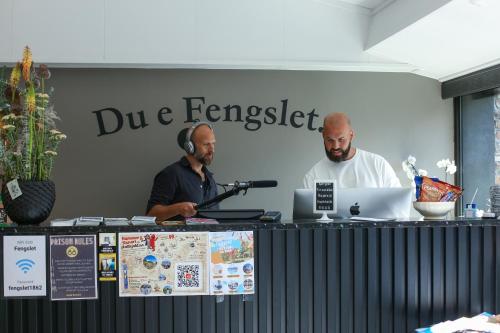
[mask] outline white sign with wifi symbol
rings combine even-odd
[[[0,275],[0,281],[3,278],[3,297],[47,296],[47,254],[46,247],[47,239],[45,235],[5,235],[3,238],[3,277]]]
[[[26,274],[35,264],[36,263],[32,260],[28,259],[21,259],[16,262],[16,265]]]

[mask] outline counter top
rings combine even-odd
[[[366,228],[394,228],[427,227],[480,226],[500,226],[500,220],[494,219],[454,219],[434,221],[430,220],[402,220],[394,221],[374,222],[343,220],[339,219],[328,223],[323,223],[312,220],[295,220],[283,221],[279,223],[263,223],[259,221],[233,221],[223,222],[219,224],[196,225],[154,226],[96,226],[82,226],[62,227],[19,225],[4,227],[0,227],[0,234],[31,233],[68,233],[73,234],[77,233],[100,232],[113,232],[170,231],[210,231],[247,230],[278,230],[301,229],[343,229]]]

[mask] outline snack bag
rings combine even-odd
[[[463,191],[463,189],[459,187],[442,181],[437,181],[447,188],[447,192],[446,193],[440,200],[441,201],[455,201],[459,198]]]
[[[414,179],[416,186],[416,199],[417,201],[421,201],[420,199],[420,195],[421,191],[422,181],[424,177],[425,176],[415,176]],[[437,181],[440,179],[436,178],[429,178],[435,181]],[[426,178],[428,178],[427,176]]]
[[[419,194],[416,201],[438,202],[441,201],[454,201],[461,195],[463,191],[460,187],[452,185],[448,183],[441,181],[436,178],[420,177],[418,184],[420,184]]]

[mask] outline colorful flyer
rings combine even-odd
[[[211,256],[210,273],[210,293],[215,295],[220,294],[253,294],[255,289],[254,248],[254,244],[253,231],[231,231],[227,232],[216,232],[210,233],[210,252]]]
[[[116,262],[117,258],[116,249],[116,233],[99,233],[99,263],[98,267],[99,273],[99,281],[117,281],[116,266],[117,268]]]
[[[118,239],[119,243],[118,248],[120,261],[119,270],[119,296],[124,297],[147,296],[203,295],[207,295],[209,290],[208,271],[209,260],[208,253],[208,232],[156,232],[144,233],[119,233]]]
[[[97,299],[97,293],[96,247],[96,235],[50,235],[50,269],[51,291],[51,300]]]
[[[3,255],[4,261],[3,265],[4,279],[4,297],[11,297],[46,296],[46,237],[42,235],[38,236],[4,236],[3,249]]]

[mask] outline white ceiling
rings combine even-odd
[[[395,1],[393,0],[338,0],[349,4],[359,6],[370,10],[374,10],[384,4],[389,3]]]
[[[38,61],[61,67],[154,68],[203,68],[403,72],[409,72],[443,81],[486,67],[500,63],[500,0],[257,0],[242,2],[231,0],[151,0],[149,7],[135,0],[106,0],[90,0],[82,2],[25,0],[0,0],[0,31],[8,32],[0,35],[0,64],[11,64],[18,60],[20,52],[25,45],[31,46]]]
[[[405,2],[399,0],[373,16],[368,36],[366,52],[402,63],[410,64],[415,67],[415,73],[443,81],[500,63],[500,45],[498,32],[500,32],[500,0],[463,0],[443,1],[443,5],[405,26],[399,27],[377,41],[373,31],[377,29],[377,25],[389,26],[393,22],[397,20],[395,16],[405,16],[410,7],[396,8],[397,2]]]
[[[353,58],[350,70],[406,71],[444,81],[484,68],[500,63],[500,45],[498,33],[500,29],[500,0],[311,0],[333,8],[337,11],[354,10],[369,17],[367,27],[362,42],[365,47],[361,52],[376,57],[375,63],[379,65],[385,60],[378,70],[373,63],[361,62]],[[345,70],[337,63],[330,62],[330,69],[327,62],[322,66],[328,70]],[[364,25],[363,20],[357,20],[357,24]]]

